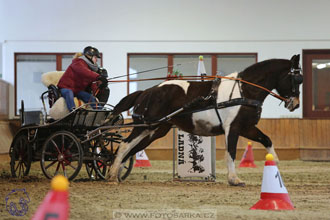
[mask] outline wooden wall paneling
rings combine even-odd
[[[9,115],[9,84],[6,82],[0,79],[0,119],[8,119]]]
[[[257,127],[270,137],[280,160],[291,160],[295,159],[310,160],[330,160],[330,119],[320,119],[316,120],[312,119],[261,119]],[[173,130],[170,130],[166,136],[153,142],[146,150],[147,153],[150,159],[159,160],[172,160],[173,154]],[[223,159],[225,150],[225,135],[215,136],[216,140],[217,159]],[[254,155],[255,160],[265,160],[266,151],[263,145],[256,142],[252,142]],[[240,136],[238,143],[236,161],[240,160],[249,140]],[[132,120],[125,120],[125,123],[129,123]]]

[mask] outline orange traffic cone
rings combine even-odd
[[[254,163],[254,157],[252,147],[252,143],[250,142],[248,142],[248,144],[247,148],[246,148],[240,163],[239,167],[250,167],[254,168],[257,166]]]
[[[136,154],[136,161],[134,165],[134,167],[151,167],[151,165],[147,155],[143,149],[142,151],[141,151],[137,153]]]
[[[52,190],[48,192],[48,193],[41,204],[39,206],[37,210],[31,220],[52,219],[65,220],[69,219],[69,212],[68,189],[69,183],[67,179],[67,178],[61,175],[58,175],[53,178],[51,182],[51,186]]]
[[[263,173],[263,178],[262,183],[260,200],[253,206],[249,209],[276,210],[293,210],[294,207],[289,197],[286,187],[285,187],[275,162],[272,154],[266,154],[266,160]]]

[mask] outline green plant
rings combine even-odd
[[[178,78],[176,77],[181,77],[184,75],[178,70],[173,70],[171,74],[171,72],[168,73],[167,77],[171,77]]]

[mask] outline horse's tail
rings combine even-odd
[[[133,93],[132,93],[120,100],[120,102],[114,107],[112,115],[117,115],[124,111],[126,111],[130,109],[130,108],[134,106],[136,99],[141,95],[143,91],[137,91]]]

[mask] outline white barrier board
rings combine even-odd
[[[211,141],[211,137],[207,137],[194,135],[190,134],[178,129],[177,136],[177,169],[179,178],[186,177],[214,177],[212,170],[212,154]]]

